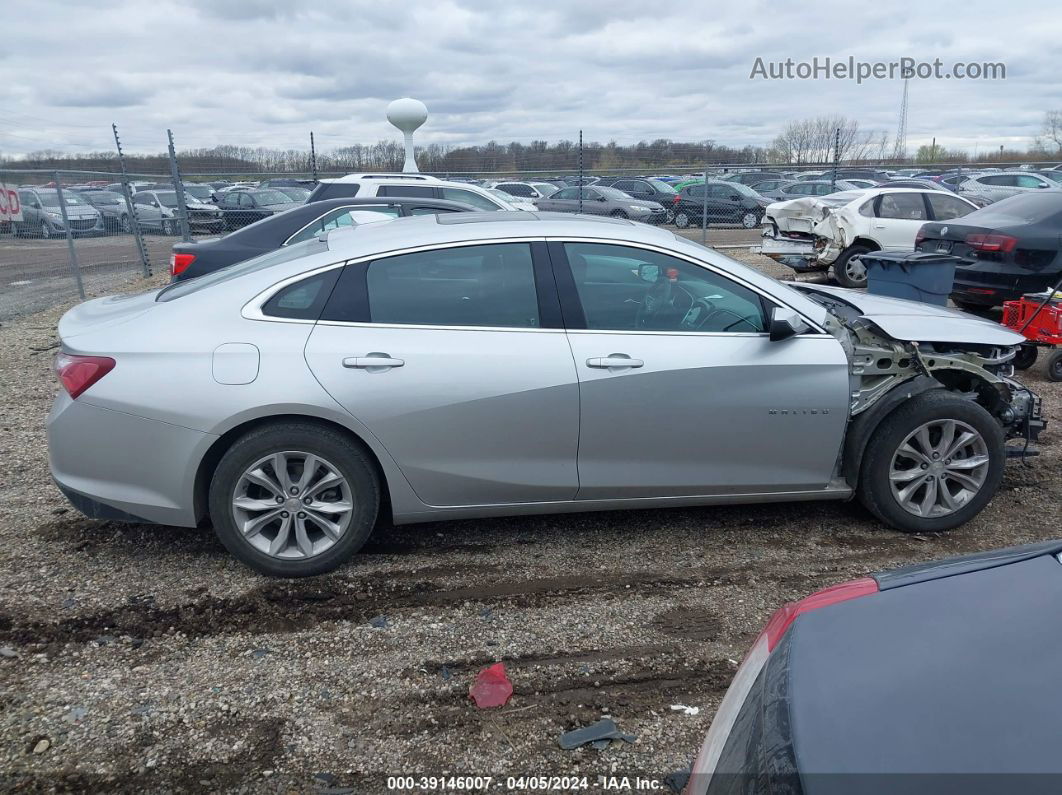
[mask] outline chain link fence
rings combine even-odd
[[[256,220],[254,203],[304,202],[317,181],[353,172],[394,172],[402,167],[367,149],[345,167],[334,155],[293,159],[285,171],[252,170],[246,156],[239,167],[205,171],[203,158],[174,151],[171,144],[169,157],[152,160],[153,171],[132,173],[110,170],[0,169],[0,322],[74,299],[106,293],[132,280],[168,273],[172,245],[179,240],[222,234]],[[661,224],[688,237],[719,248],[752,246],[759,242],[761,220],[767,205],[773,201],[823,195],[839,190],[868,187],[881,180],[933,175],[957,190],[972,173],[1016,172],[1016,165],[949,164],[914,166],[908,163],[838,164],[676,163],[677,155],[704,154],[684,151],[656,166],[627,163],[606,148],[573,148],[562,157],[548,160],[553,168],[507,168],[500,155],[495,163],[478,150],[475,165],[496,166],[495,170],[422,169],[424,173],[454,182],[478,185],[527,209],[614,215]],[[518,166],[538,165],[530,148],[515,161]],[[1025,173],[1049,174],[1054,164],[1043,163]],[[465,165],[452,157],[442,165]],[[308,169],[290,168],[301,163]]]

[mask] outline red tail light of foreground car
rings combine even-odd
[[[878,592],[878,583],[869,577],[838,584],[816,592],[798,601],[785,604],[772,615],[742,662],[718,709],[692,769],[685,795],[703,795],[707,791],[725,745],[737,718],[751,690],[774,648],[799,616],[807,612]]]
[[[97,356],[86,356],[61,353],[56,356],[55,363],[55,370],[59,380],[72,399],[76,399],[81,394],[102,378],[115,367],[115,360],[109,357]]]

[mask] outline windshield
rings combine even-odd
[[[315,238],[289,245],[256,257],[224,267],[195,278],[175,283],[163,289],[156,297],[156,302],[167,302],[215,285],[286,262],[328,250],[327,242]]]
[[[739,182],[728,182],[727,185],[739,194],[754,198],[758,198],[760,196],[751,187]]]
[[[53,190],[51,191],[40,191],[38,194],[43,205],[50,207],[59,207],[58,193]],[[71,192],[64,191],[63,197],[66,205],[84,205],[86,202]]]
[[[175,191],[161,191],[155,193],[156,196],[160,204],[166,207],[172,208],[178,206],[177,201],[177,196]]]
[[[673,194],[678,192],[671,185],[660,180],[651,179],[647,180],[655,189],[661,192]]]
[[[257,201],[261,204],[267,205],[289,203],[292,201],[291,198],[277,190],[255,190],[253,195]]]
[[[281,193],[290,199],[300,201],[304,201],[310,194],[310,190],[301,187],[293,186],[289,187],[285,186],[276,188],[276,191]]]
[[[616,199],[631,199],[632,197],[623,191],[611,187],[595,186],[595,190],[599,191],[603,195],[609,198]]]
[[[89,193],[85,194],[84,198],[90,203],[96,205],[107,205],[118,204],[123,201],[123,197],[116,193],[107,191],[94,191]]]
[[[213,191],[209,186],[191,185],[185,185],[185,192],[197,199],[207,199],[211,198]]]
[[[547,183],[529,183],[545,197],[550,196],[560,190],[557,186]]]

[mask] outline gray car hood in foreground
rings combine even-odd
[[[867,293],[840,288],[806,284],[793,284],[794,289],[807,293],[821,293],[840,300],[853,306],[887,335],[900,341],[960,343],[1005,346],[1018,345],[1025,341],[1024,337],[992,321],[953,309],[907,300],[872,295]]]

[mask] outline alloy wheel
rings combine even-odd
[[[867,279],[867,273],[866,268],[859,257],[850,257],[844,266],[845,274],[851,282],[858,283],[865,283]]]
[[[989,472],[990,460],[987,442],[976,429],[964,422],[948,419],[938,419],[924,423],[907,435],[892,457],[889,473],[892,494],[903,509],[916,516],[927,518],[945,516],[955,512],[975,497],[984,485]]]
[[[742,226],[747,229],[755,228],[758,224],[758,218],[756,214],[751,212],[743,214],[741,222]]]
[[[276,452],[259,460],[243,471],[232,496],[232,513],[236,527],[246,542],[262,553],[281,559],[304,559],[316,556],[330,549],[349,529],[354,513],[352,490],[338,468],[320,456],[300,451]]]

